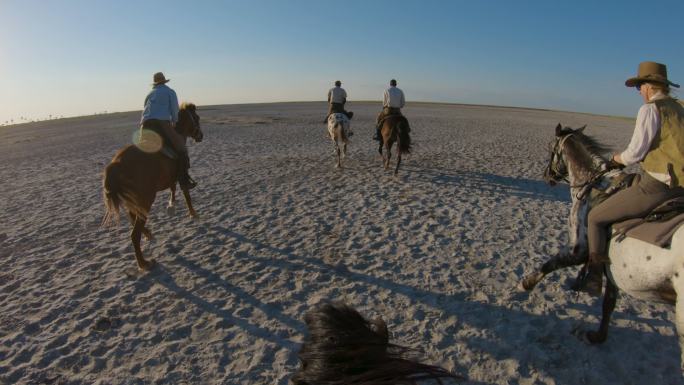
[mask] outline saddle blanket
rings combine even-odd
[[[670,247],[672,237],[676,231],[684,222],[684,198],[673,198],[654,209],[649,215],[644,218],[629,219],[624,221],[613,224],[613,237],[617,237],[618,242],[625,237],[634,238],[664,248]]]

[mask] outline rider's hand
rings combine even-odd
[[[607,164],[607,168],[610,169],[624,169],[625,167],[625,165],[616,161],[612,158],[611,159]]]

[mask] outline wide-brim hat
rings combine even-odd
[[[659,63],[646,61],[639,64],[637,76],[627,79],[625,83],[626,87],[634,87],[643,83],[658,83],[674,87],[679,88],[679,84],[672,83],[667,77],[667,70],[666,65]]]
[[[158,72],[153,75],[153,85],[164,84],[170,81],[170,79],[166,79],[163,73],[162,72]]]

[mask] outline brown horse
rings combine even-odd
[[[326,303],[310,311],[304,316],[309,332],[298,354],[301,365],[290,381],[295,385],[307,385],[322,384],[335,385],[352,384],[363,385],[430,384],[439,384],[452,383],[463,378],[440,367],[422,363],[414,357],[416,353],[408,348],[390,343],[387,325],[380,317],[370,322],[351,307],[340,303]]]
[[[150,241],[152,234],[145,226],[152,205],[158,192],[169,188],[171,192],[169,207],[173,208],[175,197],[176,185],[179,171],[177,161],[165,155],[157,148],[154,152],[144,151],[141,146],[129,145],[118,151],[110,163],[105,169],[103,183],[104,202],[106,210],[103,225],[119,221],[119,208],[123,206],[127,212],[132,225],[131,239],[134,247],[136,260],[139,268],[143,270],[149,270],[153,265],[155,261],[146,261],[143,257],[140,245],[141,233]],[[192,137],[197,143],[203,139],[195,104],[183,103],[180,109],[175,130],[185,138]],[[182,189],[189,212],[192,217],[198,216],[192,206],[188,189]]]
[[[397,141],[397,161],[394,174],[397,175],[401,160],[402,154],[406,154],[410,153],[411,147],[410,129],[408,121],[403,115],[390,115],[384,118],[381,129],[382,142],[380,143],[379,152],[383,157],[385,171],[389,168],[392,145]],[[383,153],[383,145],[385,149],[385,153]]]

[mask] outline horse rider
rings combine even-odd
[[[188,153],[185,143],[185,139],[175,131],[175,126],[178,120],[179,108],[176,92],[165,84],[171,79],[166,79],[162,72],[158,72],[153,75],[152,89],[148,94],[145,99],[141,120],[141,129],[149,129],[159,134],[164,138],[164,142],[170,144],[178,154],[178,181],[181,188],[187,189],[191,189],[196,186],[196,182],[189,176],[188,171],[190,165]]]
[[[390,82],[390,87],[384,91],[383,100],[383,108],[377,118],[376,125],[376,132],[374,140],[382,141],[380,131],[385,117],[391,115],[402,115],[401,110],[399,110],[405,106],[405,97],[403,91],[396,87],[397,82],[394,78]]]
[[[632,138],[628,146],[623,152],[614,154],[611,160],[618,164],[628,166],[641,161],[642,174],[640,179],[630,187],[615,194],[590,211],[588,217],[588,239],[589,259],[587,267],[587,275],[584,280],[584,290],[593,295],[600,295],[601,291],[604,263],[610,263],[607,254],[608,226],[613,223],[632,218],[642,217],[663,202],[677,196],[684,196],[684,125],[684,104],[670,96],[670,87],[680,87],[668,79],[666,65],[654,62],[641,62],[638,67],[637,76],[628,79],[624,84],[628,87],[635,87],[645,102],[639,109]]]
[[[328,91],[327,98],[329,105],[328,112],[324,121],[325,124],[329,116],[334,113],[344,113],[350,120],[352,117],[354,112],[349,112],[344,109],[347,97],[347,92],[341,87],[342,81],[338,80],[334,82],[335,86]]]

